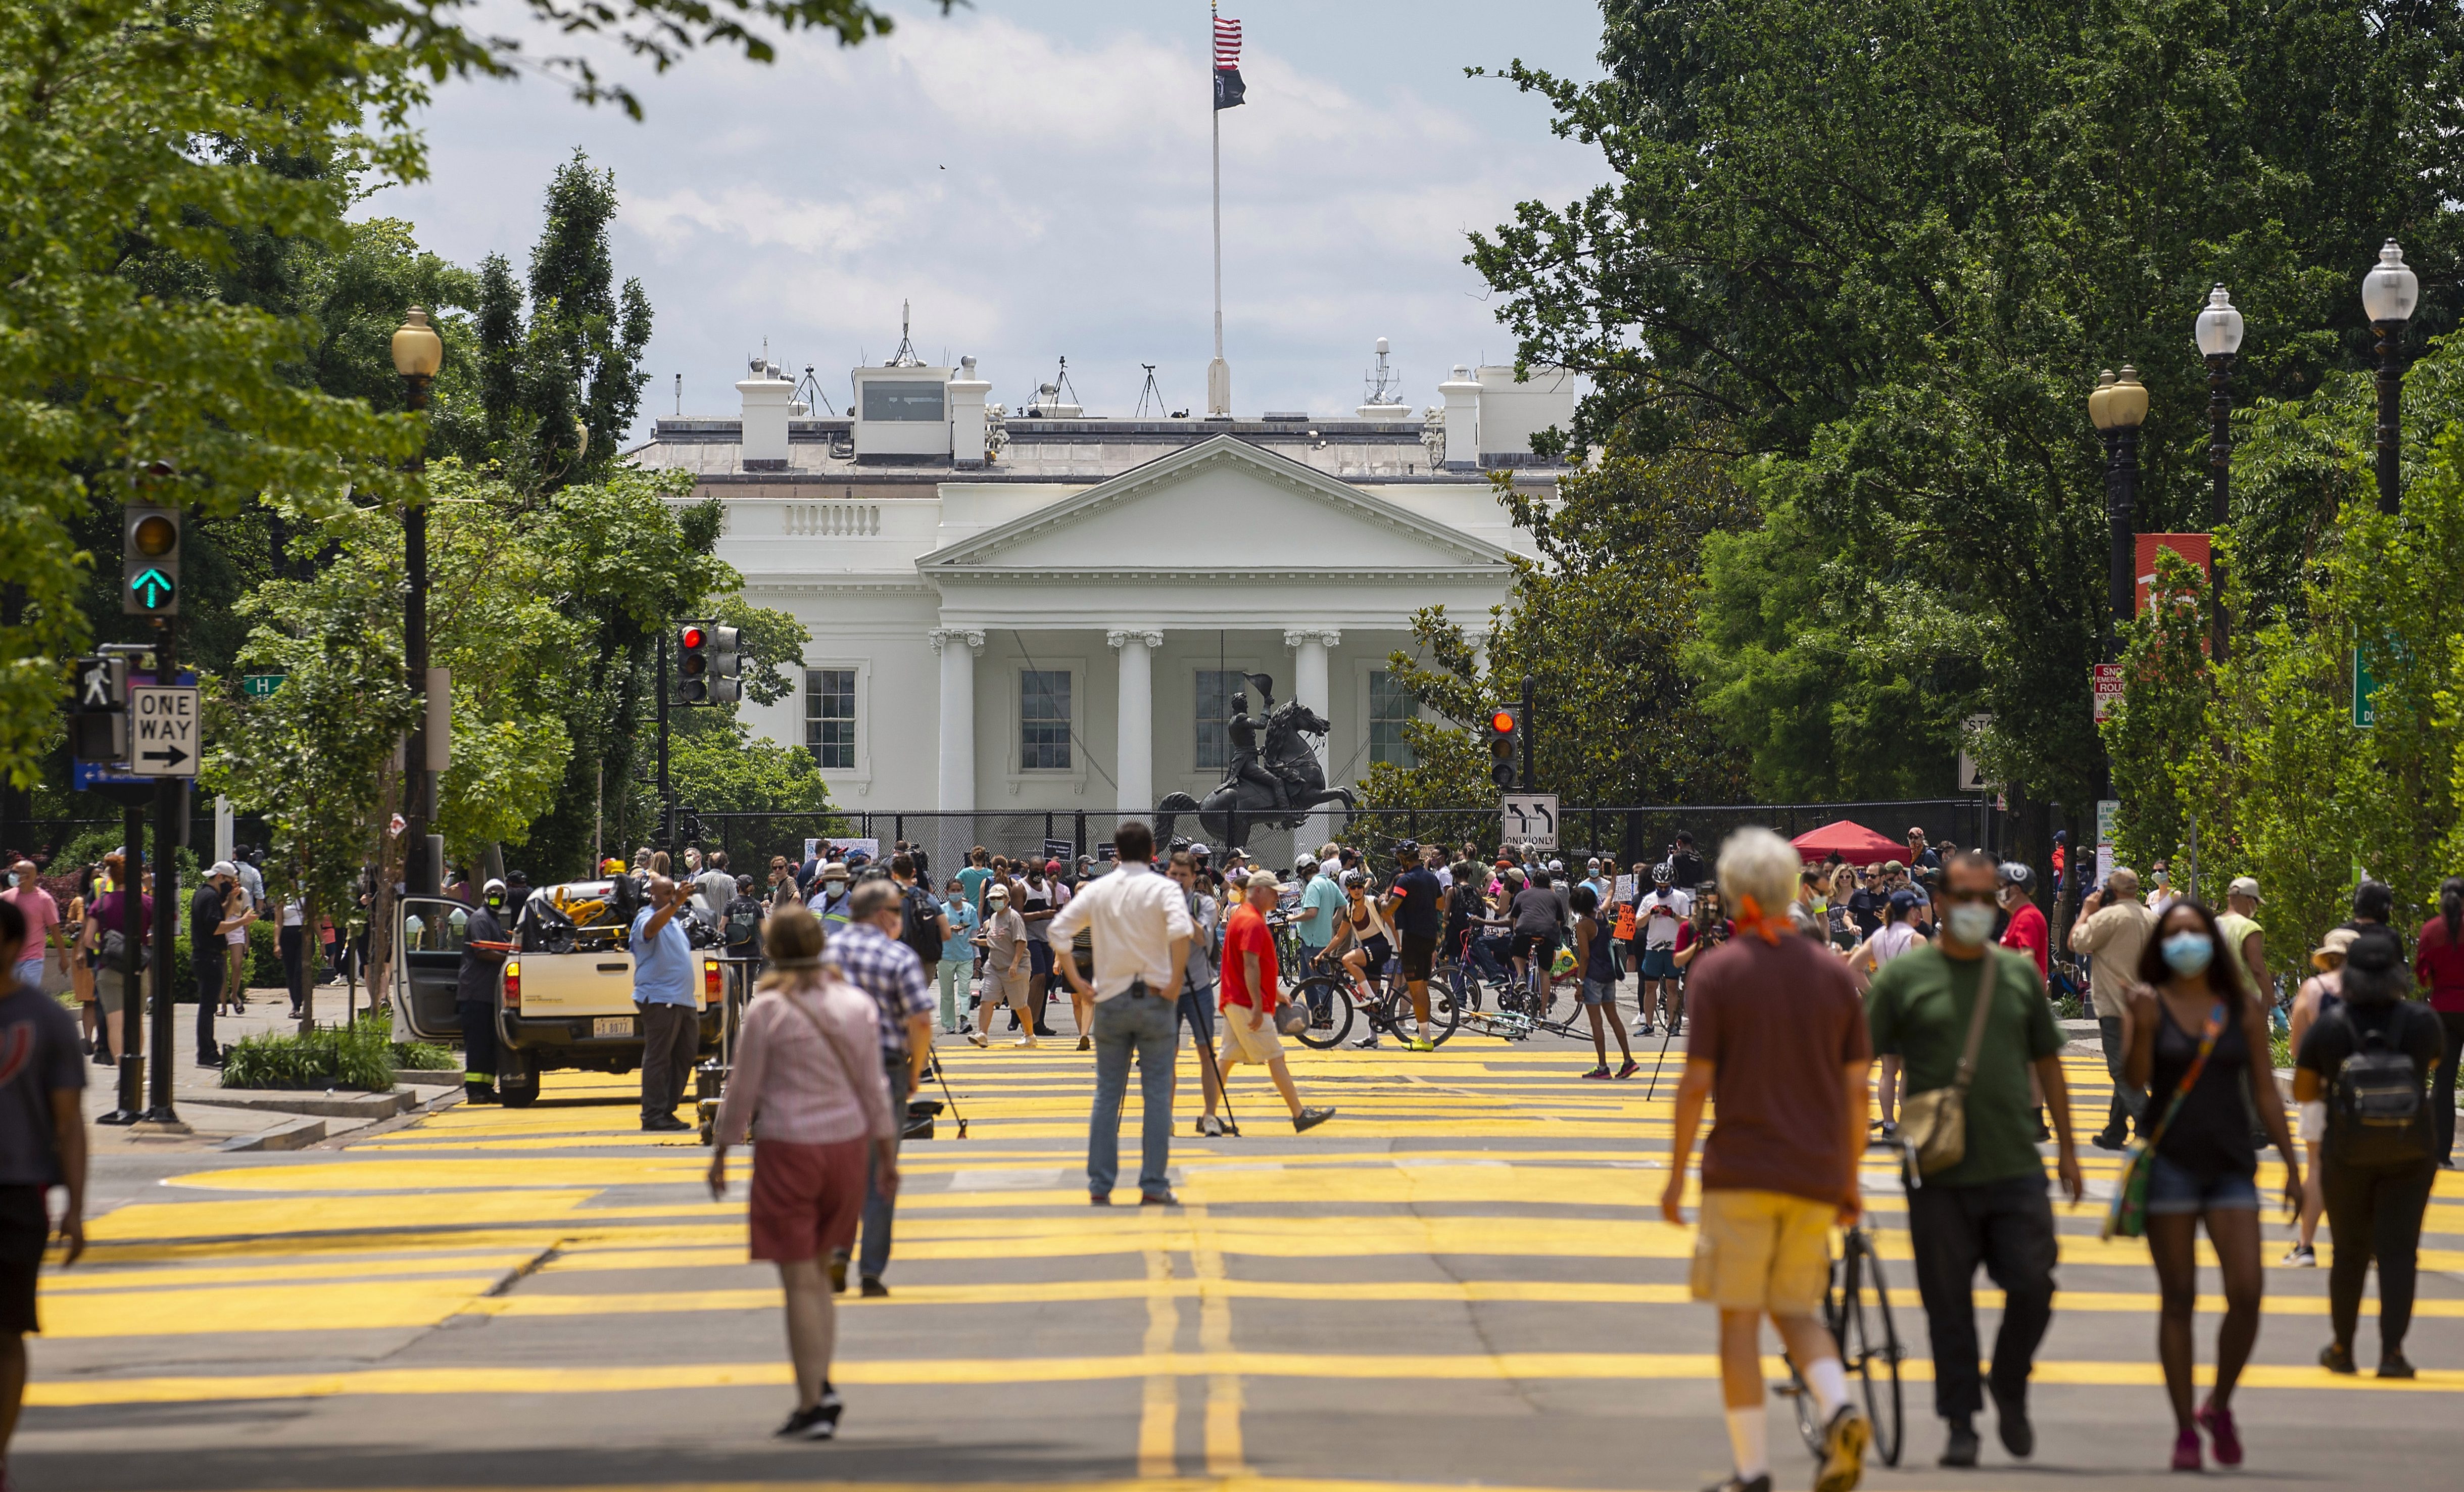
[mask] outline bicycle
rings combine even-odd
[[[1840,1257],[1834,1262],[1821,1315],[1838,1349],[1844,1371],[1856,1380],[1873,1436],[1874,1448],[1886,1465],[1898,1466],[1903,1446],[1901,1363],[1904,1355],[1891,1310],[1888,1282],[1869,1230],[1861,1222],[1845,1230]],[[1795,1363],[1783,1352],[1791,1375],[1788,1383],[1772,1385],[1773,1393],[1790,1398],[1800,1436],[1817,1459],[1824,1453],[1824,1429],[1815,1399]],[[1878,1141],[1871,1148],[1902,1149],[1896,1142]],[[1903,1172],[1911,1171],[1902,1151]]]

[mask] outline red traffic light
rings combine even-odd
[[[689,649],[697,649],[704,646],[707,635],[704,629],[697,625],[688,625],[682,629],[681,638],[683,647]]]
[[[1512,734],[1518,726],[1515,714],[1508,710],[1501,709],[1493,712],[1489,724],[1493,733],[1503,735]]]

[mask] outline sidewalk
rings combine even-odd
[[[382,1122],[382,1115],[328,1114],[303,1122],[301,1113],[214,1102],[221,1091],[221,1071],[196,1064],[196,1006],[185,1003],[175,1007],[172,1051],[173,1104],[186,1133],[152,1125],[114,1126],[95,1122],[118,1108],[120,1070],[88,1064],[83,1107],[94,1154],[214,1150],[254,1139],[265,1149],[293,1149]],[[286,992],[276,987],[249,990],[246,1013],[217,1017],[214,1037],[226,1049],[251,1035],[297,1030]],[[312,1009],[319,1024],[340,1024],[344,1018],[346,987],[339,982],[312,991]],[[351,1007],[363,1016],[368,1008],[368,992],[362,986]],[[149,1105],[153,1074],[149,1060],[141,1109]],[[458,1095],[458,1088],[441,1085],[428,1092]],[[324,1092],[300,1092],[302,1101],[322,1100]],[[154,1037],[149,1024],[144,1036],[150,1059]]]

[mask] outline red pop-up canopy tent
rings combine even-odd
[[[1851,821],[1841,820],[1800,835],[1792,842],[1807,864],[1815,864],[1836,851],[1846,862],[1859,866],[1877,864],[1905,855],[1905,846]]]

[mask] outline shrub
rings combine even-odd
[[[430,1043],[396,1043],[391,1040],[389,1018],[372,1013],[349,1026],[319,1027],[306,1036],[269,1033],[246,1038],[229,1050],[221,1083],[225,1087],[259,1089],[317,1089],[336,1087],[389,1092],[396,1067],[441,1071],[452,1065],[449,1052]]]

